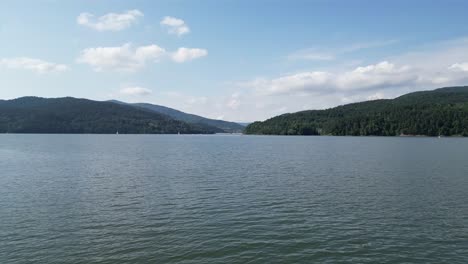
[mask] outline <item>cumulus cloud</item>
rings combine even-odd
[[[468,62],[464,62],[466,63],[456,63],[450,66],[449,69],[452,70],[457,71],[468,72]]]
[[[128,43],[121,46],[115,47],[106,47],[88,48],[82,51],[77,60],[78,63],[82,63],[90,65],[96,71],[110,70],[127,71],[135,71],[145,66],[148,61],[158,61],[166,52],[164,49],[154,44],[146,46],[134,47]]]
[[[398,66],[386,61],[375,64],[356,68],[354,70],[338,73],[333,72],[321,71],[302,72],[271,79],[257,79],[246,84],[256,89],[259,93],[272,95],[277,94],[300,93],[330,93],[339,91],[360,90],[409,85],[419,80],[418,75],[408,66]]]
[[[167,28],[169,34],[174,34],[178,36],[181,36],[190,32],[190,28],[187,25],[184,20],[177,18],[169,16],[167,16],[162,19],[160,23],[163,27]]]
[[[149,95],[153,92],[149,89],[136,86],[134,87],[128,87],[122,88],[119,92],[120,94],[132,96],[142,96]]]
[[[206,56],[208,53],[206,49],[190,48],[180,48],[176,51],[171,53],[166,51],[165,49],[153,44],[154,45],[135,47],[129,43],[115,47],[104,47],[88,48],[83,50],[77,59],[77,63],[83,63],[92,66],[94,70],[98,72],[106,70],[128,71],[133,72],[142,68],[149,62],[154,61],[158,61],[165,57],[168,57],[177,63],[181,63],[185,62]]]
[[[89,13],[81,13],[77,18],[77,24],[88,27],[98,31],[119,31],[128,28],[132,25],[137,23],[140,18],[144,16],[142,12],[136,9],[134,10],[129,10],[123,13],[109,13],[105,15],[96,18],[93,14]]]
[[[350,89],[362,89],[386,87],[391,87],[403,85],[408,85],[418,80],[418,77],[416,73],[411,71],[409,66],[399,66],[385,61],[379,63],[362,67],[358,67],[354,70],[343,74],[338,74],[335,81],[332,85],[339,89],[347,90]]]
[[[1,59],[0,64],[8,68],[13,69],[21,69],[33,71],[37,73],[42,74],[54,72],[61,72],[66,71],[70,68],[67,65],[50,62],[38,59],[25,57],[19,57],[15,58],[9,58]]]
[[[182,63],[188,61],[203,57],[208,55],[208,51],[204,49],[194,48],[189,48],[181,47],[175,52],[173,52],[171,56],[172,60],[178,63]]]

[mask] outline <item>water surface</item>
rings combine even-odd
[[[304,137],[115,135],[0,135],[0,263],[303,263],[468,263],[468,139],[458,138]]]

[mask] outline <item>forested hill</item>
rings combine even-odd
[[[324,110],[313,110],[281,115],[262,122],[256,122],[249,125],[246,129],[245,134],[286,135],[342,135],[365,136],[371,135],[382,136],[414,135],[441,136],[468,136],[468,86],[463,87],[457,87],[441,88],[436,90],[411,93],[391,100],[379,100],[350,104]]]
[[[196,115],[187,113],[171,108],[159,105],[150,104],[146,103],[141,103],[129,104],[122,102],[113,100],[112,102],[129,105],[141,108],[157,113],[166,115],[176,120],[182,121],[191,124],[198,124],[210,126],[215,127],[220,129],[224,132],[231,133],[242,133],[245,127],[237,123],[220,120],[211,119]]]
[[[49,99],[36,97],[24,97],[12,100],[0,100],[0,133],[117,133],[115,132],[124,133],[141,134],[143,133],[154,134],[168,133],[166,134],[183,133],[187,133],[194,134],[223,132],[220,129],[213,127],[200,124],[190,124],[173,119],[168,116],[139,108],[108,102],[102,102],[83,99],[78,99],[69,97]]]

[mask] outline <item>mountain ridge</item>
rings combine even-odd
[[[245,127],[238,123],[228,121],[213,119],[208,118],[193,114],[188,113],[172,108],[160,105],[153,104],[147,103],[129,103],[123,102],[116,100],[111,100],[111,102],[129,105],[136,107],[143,108],[157,113],[164,114],[173,118],[180,121],[186,122],[190,124],[201,124],[218,128],[222,130],[227,133],[238,133],[243,132]]]

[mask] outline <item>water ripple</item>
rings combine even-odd
[[[0,178],[0,263],[163,263],[398,263],[468,263],[468,166],[465,159],[468,155],[468,141],[464,139],[437,140],[433,139],[293,137],[150,136],[48,135],[2,135],[0,142],[0,165],[3,174]]]

